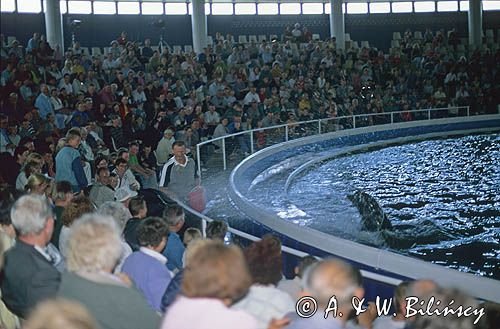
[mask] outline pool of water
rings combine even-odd
[[[328,233],[384,248],[464,271],[500,279],[500,134],[471,136],[441,140],[432,140],[390,147],[337,158],[319,164],[295,179],[288,193],[288,208],[295,206],[301,214],[295,219],[300,224]],[[392,222],[393,228],[385,238],[376,233],[361,231],[358,211],[346,197],[357,190],[365,191],[376,198]]]
[[[284,191],[284,183],[292,171],[307,161],[340,149],[318,151],[291,157],[267,170],[257,177],[245,197],[256,204],[273,212],[282,219],[343,238],[418,258],[462,271],[500,279],[500,134],[488,134],[445,139],[438,139],[374,149],[331,159],[312,167],[294,179],[288,191]],[[233,205],[227,195],[227,183],[229,171],[223,172],[218,171],[204,181],[209,193],[207,216],[226,220],[231,225],[237,227],[250,219]],[[383,234],[361,230],[359,211],[346,197],[357,190],[363,190],[376,198],[392,223],[394,229]]]

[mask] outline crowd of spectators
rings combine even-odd
[[[171,53],[166,46],[154,51],[147,39],[142,47],[124,33],[111,44],[104,57],[88,56],[77,42],[62,55],[59,48],[52,49],[41,34],[35,33],[24,49],[17,41],[7,46],[1,38],[0,149],[0,250],[6,250],[1,278],[0,327],[17,328],[24,319],[26,328],[57,328],[58,323],[65,328],[137,329],[218,328],[332,328],[432,328],[435,318],[423,320],[398,318],[374,321],[373,311],[348,322],[348,317],[324,320],[320,313],[307,320],[295,315],[295,303],[302,294],[312,295],[324,309],[331,295],[338,296],[340,310],[348,314],[351,296],[364,297],[361,273],[347,263],[332,259],[318,261],[312,257],[303,258],[296,270],[296,279],[284,279],[280,239],[269,235],[243,248],[226,242],[227,224],[221,220],[210,223],[203,235],[197,228],[187,228],[183,208],[176,205],[167,207],[160,218],[149,216],[148,207],[140,191],[144,188],[158,189],[183,200],[198,183],[193,150],[200,141],[254,128],[355,114],[378,114],[364,124],[384,123],[383,113],[395,112],[400,120],[412,120],[409,109],[470,105],[472,114],[497,113],[500,53],[478,50],[456,59],[453,43],[440,32],[428,32],[422,41],[405,34],[401,47],[386,54],[373,48],[339,51],[334,40],[312,41],[309,31],[297,27],[285,33],[283,41],[237,44],[231,36],[217,36],[213,47],[207,47],[201,54]],[[249,139],[241,135],[226,145],[235,157],[250,153]],[[443,298],[460,297],[463,302],[476,306],[475,301],[456,291],[442,290],[433,283],[426,293],[439,293]],[[216,141],[201,153],[204,159],[220,151],[222,144]],[[416,282],[396,289],[397,301],[411,288],[416,295]],[[256,131],[254,140],[257,148],[266,146],[266,134]],[[471,318],[461,318],[460,328],[472,328]],[[353,123],[339,120],[334,129],[344,128]]]

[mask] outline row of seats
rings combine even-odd
[[[488,42],[489,43],[494,43],[495,38],[494,35],[494,30],[492,29],[487,29],[483,32],[483,36]],[[415,31],[413,35],[414,39],[419,40],[423,40],[423,36],[424,34],[420,31]],[[393,36],[392,40],[394,41],[398,41],[402,40],[402,34],[399,32],[393,32]],[[498,29],[497,32],[497,42],[500,42],[500,29]],[[448,36],[450,35],[449,34],[453,31],[448,31]],[[468,39],[466,38],[460,38],[463,39]]]

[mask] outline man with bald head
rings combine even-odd
[[[304,296],[312,297],[317,303],[317,310],[315,314],[308,318],[299,317],[296,313],[289,316],[291,322],[287,329],[319,329],[328,328],[339,329],[344,327],[353,308],[351,303],[352,297],[362,298],[364,294],[364,290],[362,286],[362,278],[359,270],[354,268],[349,264],[343,261],[336,259],[326,259],[310,266],[306,272],[303,279]],[[337,309],[335,318],[333,315],[333,311],[329,312],[325,320],[325,311],[335,305],[332,301],[332,296],[335,296]]]

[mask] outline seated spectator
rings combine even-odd
[[[92,185],[89,195],[89,199],[98,207],[99,207],[104,203],[108,201],[114,201],[114,193],[113,189],[109,187],[110,179],[110,170],[106,167],[101,167],[97,169],[96,176],[96,183]]]
[[[397,286],[395,290],[393,299],[394,303],[394,309],[396,316],[383,316],[377,317],[374,321],[372,325],[372,329],[403,329],[407,325],[405,316],[406,310],[406,297],[409,296],[407,289],[409,285],[409,282],[404,281]]]
[[[116,202],[104,202],[98,209],[98,213],[105,216],[109,216],[114,219],[120,231],[120,239],[122,247],[122,252],[121,256],[114,269],[115,273],[119,273],[122,267],[125,260],[132,252],[131,248],[125,241],[123,235],[123,231],[127,221],[131,218],[130,213],[126,207],[122,203]]]
[[[312,256],[304,256],[299,262],[297,266],[294,269],[295,277],[290,280],[283,280],[279,282],[277,288],[289,294],[292,300],[297,300],[302,291],[302,279],[306,269],[313,264],[317,262],[316,258]]]
[[[129,244],[133,251],[138,251],[140,247],[139,242],[137,238],[137,229],[140,224],[144,218],[146,218],[148,210],[146,202],[142,196],[136,196],[130,200],[128,208],[130,212],[132,217],[127,222],[124,229],[124,235],[125,241]]]
[[[214,328],[223,329],[235,328],[246,329],[253,329],[257,328],[256,320],[245,312],[228,308],[230,305],[245,295],[251,283],[251,279],[241,251],[235,246],[226,246],[219,242],[206,240],[196,244],[196,251],[192,257],[188,257],[189,266],[185,268],[182,286],[182,294],[169,309],[163,321],[162,329],[174,328],[179,329],[210,329]]]
[[[209,239],[213,240],[217,240],[223,242],[225,241],[225,238],[228,231],[228,226],[226,222],[219,220],[215,220],[213,221],[208,223],[206,229],[206,237]]]
[[[165,248],[167,241],[168,226],[163,219],[156,217],[149,217],[141,222],[137,228],[137,239],[141,249],[131,254],[125,261],[121,270],[130,277],[137,287],[144,295],[149,305],[156,311],[160,311],[161,299],[171,279],[171,273],[166,267],[167,259],[161,253]]]
[[[261,241],[255,242],[244,250],[245,257],[253,280],[253,283],[247,295],[240,301],[232,306],[233,309],[243,310],[254,316],[258,321],[258,328],[267,328],[272,319],[282,319],[287,313],[294,311],[295,307],[295,301],[286,293],[276,288],[277,283],[282,279],[282,271],[281,242],[275,237],[266,234]]]
[[[46,301],[37,306],[29,318],[23,325],[23,329],[97,329],[99,328],[94,318],[90,314],[88,310],[80,304],[69,300],[61,299],[52,300]]]
[[[171,271],[176,272],[183,268],[183,263],[182,261],[185,248],[178,234],[178,233],[182,228],[185,222],[185,214],[183,208],[177,205],[172,205],[165,209],[163,213],[163,218],[167,224],[169,229],[168,241],[166,247],[163,252],[163,254],[167,259],[167,268]]]
[[[87,197],[81,196],[72,200],[65,208],[62,213],[61,219],[62,227],[60,231],[59,242],[58,246],[61,254],[65,255],[67,240],[67,236],[69,232],[71,225],[78,219],[85,214],[93,212],[95,208]]]
[[[112,274],[113,270],[118,262],[123,251],[120,236],[120,229],[112,217],[93,214],[80,218],[72,227],[68,236],[67,254],[68,272],[63,274],[58,295],[63,298],[79,302],[89,310],[90,314],[94,317],[101,328],[118,329],[158,329],[160,319],[149,306],[139,292],[132,288],[121,278]]]
[[[128,161],[122,158],[118,158],[115,163],[115,169],[113,172],[117,174],[119,179],[118,186],[120,188],[127,188],[136,191],[140,189],[140,184],[135,178],[133,174],[128,167]]]
[[[38,302],[55,296],[59,286],[60,274],[53,264],[51,256],[47,253],[46,246],[50,241],[54,224],[54,217],[50,206],[44,197],[33,195],[28,195],[20,198],[13,206],[11,211],[12,223],[18,235],[15,246],[5,253],[3,276],[1,284],[2,298],[7,306],[13,313],[21,318],[25,318]]]
[[[45,196],[51,186],[50,181],[47,177],[39,173],[34,173],[29,176],[25,189],[29,194],[33,194],[43,196]]]
[[[362,278],[360,272],[349,264],[343,261],[335,259],[326,259],[310,266],[304,277],[304,295],[311,296],[317,301],[318,309],[324,310],[328,307],[331,297],[335,295],[337,300],[337,314],[342,313],[343,317],[334,317],[330,315],[326,320],[324,317],[324,312],[317,312],[312,316],[308,318],[301,318],[294,312],[287,314],[291,322],[287,329],[307,328],[308,329],[324,328],[327,326],[330,328],[343,328],[348,319],[352,309],[351,299],[354,297],[361,299],[365,293],[362,287]]]
[[[158,188],[156,173],[155,171],[147,168],[143,167],[139,161],[139,142],[131,142],[129,145],[129,158],[128,163],[130,170],[134,173],[139,176],[142,183],[143,188],[147,189],[148,188]]]

